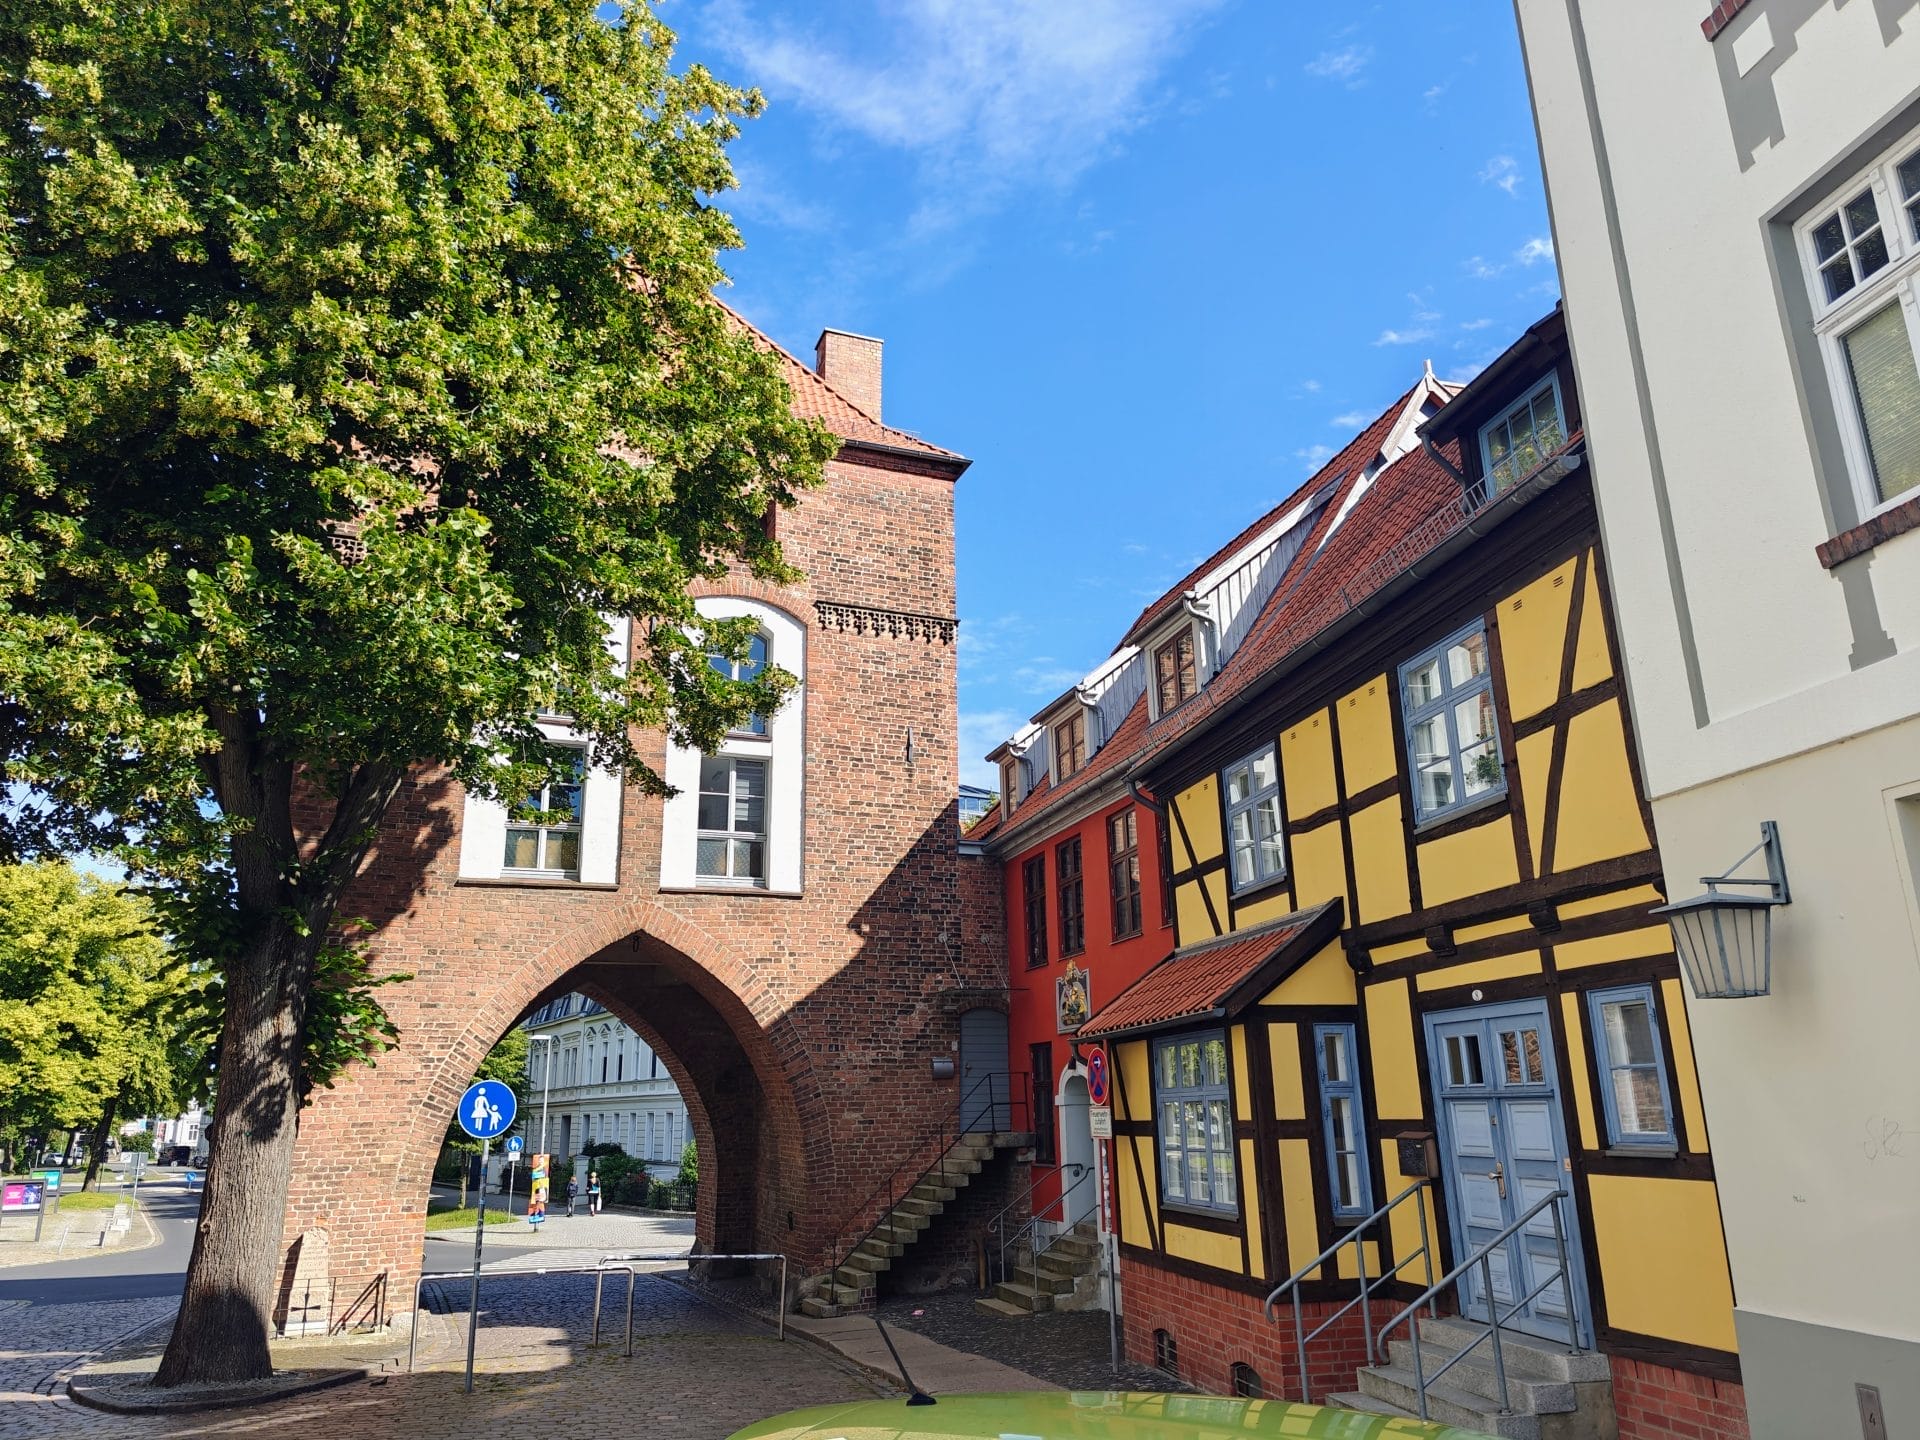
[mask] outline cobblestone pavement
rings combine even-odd
[[[695,1234],[694,1217],[610,1210],[597,1216],[586,1216],[583,1205],[580,1215],[551,1217],[537,1231],[522,1220],[488,1226],[482,1259],[490,1268],[494,1263],[591,1264],[603,1255],[616,1253],[685,1254],[692,1246]],[[426,1241],[426,1266],[431,1271],[471,1267],[473,1228],[430,1232]],[[543,1257],[536,1263],[525,1258],[533,1253]]]
[[[1156,1370],[1128,1363],[1123,1355],[1118,1381],[1110,1365],[1109,1318],[1105,1311],[1051,1312],[1016,1320],[980,1314],[974,1307],[975,1292],[963,1289],[921,1297],[890,1297],[881,1301],[877,1310],[887,1325],[912,1330],[953,1349],[982,1355],[1069,1390],[1126,1390],[1187,1392],[1191,1388]]]
[[[484,1288],[474,1395],[463,1394],[466,1286],[453,1278],[428,1285],[417,1373],[385,1375],[259,1409],[178,1417],[127,1418],[87,1411],[49,1395],[55,1366],[70,1368],[70,1353],[0,1360],[12,1394],[0,1398],[0,1440],[87,1436],[91,1440],[161,1440],[273,1430],[276,1440],[339,1440],[342,1435],[397,1435],[409,1440],[544,1440],[589,1416],[599,1428],[678,1440],[720,1440],[751,1421],[786,1409],[872,1397],[873,1386],[835,1358],[798,1339],[781,1344],[765,1326],[720,1311],[677,1285],[644,1275],[635,1283],[635,1356],[623,1356],[625,1284],[609,1279],[601,1349],[586,1348],[594,1282],[587,1275],[499,1278]],[[20,1312],[0,1312],[0,1334],[14,1330]],[[62,1306],[34,1308],[35,1321]],[[81,1307],[126,1312],[124,1306]]]

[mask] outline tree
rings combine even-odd
[[[94,1185],[116,1115],[171,1103],[177,1090],[168,1037],[152,1020],[154,1001],[164,982],[167,956],[148,902],[59,862],[0,866],[0,1129],[64,1127],[69,1152],[78,1133],[91,1132],[85,1189]]]
[[[516,805],[571,767],[547,746],[532,717],[569,713],[596,761],[661,794],[634,737],[653,730],[705,749],[747,715],[779,705],[793,677],[724,678],[706,655],[746,656],[751,622],[700,622],[687,584],[735,565],[769,581],[793,578],[765,516],[817,481],[835,444],[822,426],[796,421],[776,359],[711,298],[736,229],[710,198],[733,183],[724,148],[760,99],[672,61],[674,36],[637,0],[603,23],[600,0],[313,0],[211,7],[196,0],[0,0],[0,182],[9,223],[0,235],[0,764],[25,795],[0,837],[16,853],[111,852],[159,903],[178,946],[223,982],[210,1172],[180,1312],[156,1383],[262,1379],[287,1186],[316,1028],[316,974],[338,931],[340,905],[396,793],[421,766]],[[609,647],[608,616],[637,616],[625,655]],[[348,969],[336,994],[368,999]]]

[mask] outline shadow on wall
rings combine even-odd
[[[1751,169],[1759,149],[1780,143],[1785,137],[1784,122],[1774,82],[1778,72],[1799,50],[1799,32],[1816,15],[1829,8],[1837,9],[1863,0],[1751,0],[1744,11],[1715,38],[1716,62],[1740,169]],[[1920,0],[1869,0],[1877,16],[1883,45],[1891,45],[1899,36],[1904,16],[1920,8]],[[1757,59],[1749,51],[1765,40],[1743,38],[1764,25],[1773,44]],[[1741,61],[1747,61],[1746,73],[1741,73]]]

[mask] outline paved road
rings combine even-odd
[[[137,1300],[177,1296],[181,1292],[200,1204],[200,1192],[186,1193],[178,1183],[141,1186],[140,1204],[160,1235],[159,1244],[125,1252],[103,1251],[99,1256],[12,1267],[0,1272],[0,1304]]]

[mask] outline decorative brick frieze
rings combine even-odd
[[[1701,23],[1702,32],[1709,41],[1714,40],[1748,4],[1751,0],[1721,0]]]
[[[814,603],[822,626],[857,634],[922,640],[930,643],[953,644],[959,621],[951,617],[885,609],[821,600]]]

